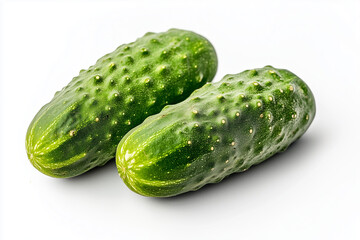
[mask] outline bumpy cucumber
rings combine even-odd
[[[260,69],[248,70],[238,74],[226,75],[220,82],[207,84],[193,93],[189,98],[180,103],[165,107],[160,113],[148,118],[140,125],[129,132],[121,141],[117,149],[116,161],[119,174],[129,188],[138,193],[146,196],[167,197],[198,189],[206,184],[218,182],[230,174],[247,170],[252,166],[261,162],[280,151],[284,151],[289,145],[303,135],[313,121],[315,114],[315,101],[312,93],[306,84],[298,77],[289,71],[266,66]]]
[[[87,70],[83,70],[65,87],[55,94],[54,98],[39,111],[29,126],[26,138],[26,147],[28,156],[32,164],[42,173],[55,177],[72,177],[83,173],[97,166],[103,165],[109,160],[115,157],[116,148],[121,138],[131,129],[142,122],[145,118],[159,112],[165,105],[179,102],[185,99],[196,89],[213,79],[217,69],[217,58],[214,48],[208,40],[201,36],[192,32],[178,29],[173,29],[162,33],[148,33],[134,42],[129,44],[122,45],[113,52],[105,55]]]

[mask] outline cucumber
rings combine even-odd
[[[29,160],[40,172],[53,177],[65,178],[79,175],[97,166],[103,165],[109,160],[115,157],[116,148],[121,138],[130,130],[142,122],[146,117],[158,113],[166,105],[180,102],[187,98],[193,91],[213,79],[217,69],[217,58],[214,48],[208,40],[193,32],[177,29],[172,29],[162,33],[148,33],[134,42],[119,46],[114,52],[107,54],[86,70],[81,70],[78,76],[72,79],[70,83],[55,95],[51,101],[41,108],[30,124],[26,137],[26,149]]]
[[[225,177],[233,173],[245,171],[254,165],[258,164],[280,151],[284,151],[289,145],[303,135],[309,127],[315,116],[315,102],[313,94],[307,85],[299,77],[287,70],[267,66],[263,68],[250,70],[232,75],[226,75],[220,82],[207,84],[194,92],[191,96],[181,103],[165,107],[160,113],[147,118],[142,124],[132,130],[122,139],[117,148],[116,161],[119,174],[129,188],[135,192],[145,196],[160,197],[168,197],[199,189],[206,184],[219,182]]]

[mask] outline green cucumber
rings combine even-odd
[[[303,135],[315,117],[315,101],[311,90],[299,77],[287,70],[267,66],[260,69],[248,70],[238,74],[226,75],[220,82],[207,84],[194,92],[191,96],[181,103],[165,107],[161,112],[148,118],[140,125],[129,132],[121,141],[117,149],[116,160],[118,171],[127,186],[132,190],[144,196],[167,197],[199,189],[206,184],[219,182],[225,177],[235,172],[242,172],[261,162],[280,151],[284,151],[289,145]]]
[[[116,147],[123,136],[134,127],[143,122],[146,117],[158,113],[165,105],[177,103],[184,100],[196,89],[213,79],[217,69],[217,58],[214,48],[208,40],[198,34],[188,31],[176,29],[161,33],[148,33],[134,42],[120,46],[113,52],[105,55],[87,70],[83,70],[65,87],[55,94],[54,98],[39,111],[29,126],[26,137],[26,150],[31,163],[41,172],[50,176],[63,178],[77,176],[97,166],[103,165],[109,160],[115,157]]]

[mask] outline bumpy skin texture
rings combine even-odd
[[[162,33],[148,33],[134,42],[120,46],[115,51],[104,56],[87,70],[83,70],[47,104],[39,111],[29,126],[26,138],[26,147],[28,156],[32,164],[42,173],[55,177],[72,177],[83,173],[94,167],[102,165],[115,156],[116,148],[121,138],[131,129],[142,122],[146,117],[158,113],[165,105],[179,102],[185,99],[196,89],[213,79],[217,69],[217,58],[214,48],[208,40],[201,36],[192,32],[178,29],[172,29]]]
[[[305,133],[315,116],[315,101],[312,93],[306,84],[294,74],[286,70],[266,66],[260,69],[248,70],[238,74],[226,75],[220,82],[207,84],[193,93],[189,98],[180,103],[165,107],[159,114],[149,117],[140,125],[129,132],[121,141],[117,149],[116,160],[119,174],[129,188],[138,193],[146,196],[167,197],[198,189],[206,184],[218,182],[230,174],[247,170],[252,166],[261,162],[280,151],[284,151],[289,145]]]

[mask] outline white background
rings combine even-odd
[[[0,104],[1,109],[0,190],[0,239],[244,239],[360,239],[360,126],[360,1],[205,1],[151,1],[2,1],[0,5]],[[207,186],[198,191],[167,199],[146,198],[131,192],[121,181],[114,162],[73,179],[53,179],[38,172],[28,161],[25,150],[25,136],[28,125],[40,107],[50,100],[55,92],[63,87],[82,69],[94,64],[99,57],[114,50],[120,44],[133,41],[148,31],[159,32],[175,27],[192,30],[207,37],[217,49],[219,66],[215,81],[219,81],[223,75],[270,64],[276,67],[289,69],[302,78],[313,90],[317,103],[317,115],[308,132],[285,152],[244,173],[231,176],[218,184]]]

